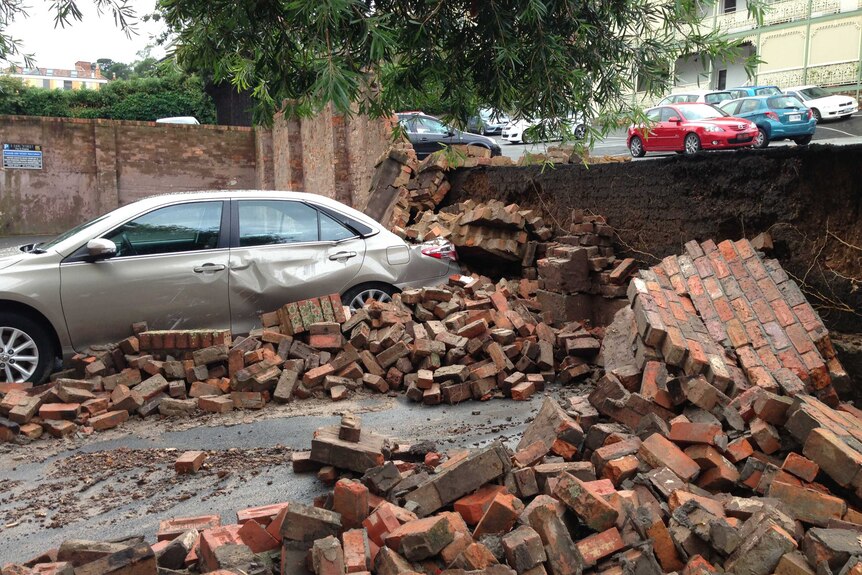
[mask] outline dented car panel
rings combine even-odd
[[[229,290],[231,306],[231,328],[236,333],[246,333],[260,324],[258,317],[261,313],[279,308],[285,303],[331,293],[340,293],[354,284],[353,280],[359,274],[365,260],[365,240],[356,238],[340,242],[290,244],[231,249],[230,257]]]

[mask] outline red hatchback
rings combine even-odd
[[[645,125],[631,126],[628,130],[627,145],[633,157],[642,157],[646,152],[661,151],[675,151],[679,153],[694,154],[703,149],[722,149],[752,146],[754,139],[758,132],[756,125],[748,120],[730,116],[721,110],[709,105],[696,103],[680,103],[647,109],[646,115],[650,123],[649,129]]]

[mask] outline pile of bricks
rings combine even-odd
[[[576,150],[574,146],[548,146],[544,153],[535,153],[525,152],[517,163],[520,165],[533,165],[544,164],[549,162],[555,164],[584,164],[593,165],[628,162],[633,159],[628,155],[609,155],[593,156],[588,149],[582,150]]]
[[[602,407],[607,399],[599,390],[589,397],[570,396],[566,409],[548,397],[512,452],[498,441],[479,449],[439,453],[426,443],[413,446],[363,430],[359,418],[347,414],[338,425],[317,430],[309,451],[293,454],[294,473],[315,472],[333,491],[310,502],[279,501],[265,506],[238,510],[235,523],[223,524],[218,516],[185,517],[162,521],[152,545],[140,537],[113,543],[72,540],[21,565],[5,565],[2,575],[70,572],[148,575],[158,572],[238,574],[364,574],[491,575],[660,574],[709,575],[722,572],[746,575],[850,575],[862,572],[862,514],[856,504],[862,457],[853,450],[862,432],[862,421],[850,405],[832,409],[810,395],[799,393],[785,412],[773,401],[711,403],[701,387],[685,387],[672,409],[657,407],[634,426],[603,421],[590,402]],[[742,436],[736,428],[761,416],[779,431],[779,450],[770,448],[771,438],[754,429]]]
[[[438,238],[446,239],[453,243],[462,257],[482,257],[489,256],[512,262],[520,262],[524,270],[524,277],[535,279],[533,267],[538,243],[549,240],[553,235],[553,229],[547,225],[543,218],[531,210],[522,209],[516,204],[506,205],[496,199],[483,204],[469,200],[444,208],[438,214],[431,210],[417,214],[415,223],[404,231],[405,238],[417,241],[426,241]]]

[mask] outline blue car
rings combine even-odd
[[[779,95],[783,93],[781,89],[773,85],[766,85],[764,86],[747,86],[731,88],[727,90],[731,93],[733,99],[736,99],[753,96],[766,96]]]
[[[733,116],[743,118],[755,123],[758,129],[758,133],[754,141],[754,147],[761,148],[767,147],[771,141],[791,139],[798,145],[805,145],[809,144],[814,134],[817,122],[812,113],[799,99],[793,96],[781,95],[761,96],[741,98],[722,103],[719,108]]]

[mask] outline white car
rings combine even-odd
[[[657,105],[658,106],[680,103],[702,103],[714,105],[733,99],[732,93],[726,90],[692,90],[689,91],[671,94],[662,99]]]
[[[501,138],[508,143],[533,143],[541,140],[536,136],[531,137],[529,133],[525,134],[529,129],[540,124],[540,120],[534,120],[520,119],[511,121],[504,127],[501,133]],[[586,127],[582,116],[572,116],[568,121],[572,134],[577,139],[583,139],[586,132]],[[560,135],[551,133],[549,139],[560,139]]]
[[[859,107],[857,100],[851,97],[837,94],[831,94],[819,86],[810,85],[787,88],[784,93],[798,97],[806,106],[810,108],[816,120],[827,119],[846,118],[856,112]]]
[[[156,120],[156,123],[174,124],[193,125],[199,125],[199,121],[195,117],[187,116],[180,116],[178,117],[170,117],[160,118]]]

